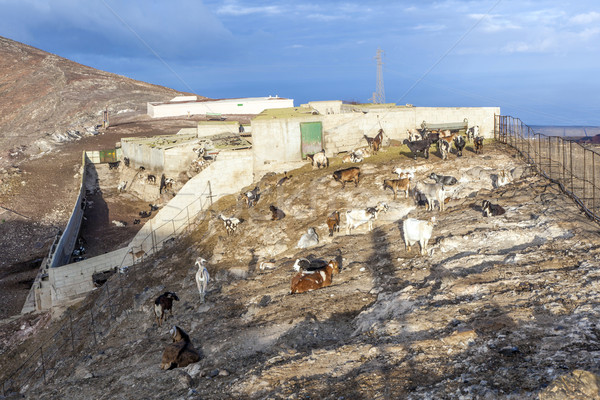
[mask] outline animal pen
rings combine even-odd
[[[516,117],[495,115],[494,134],[495,139],[516,149],[523,157],[527,163],[535,167],[540,174],[558,184],[565,193],[572,197],[588,216],[600,223],[600,172],[595,172],[600,165],[600,154],[574,140],[556,136],[547,136],[536,132]]]

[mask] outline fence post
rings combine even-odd
[[[110,313],[112,318],[115,319],[115,318],[112,306],[112,300],[110,295],[109,286],[109,281],[107,280],[105,284],[108,300]],[[142,259],[143,261],[143,257],[142,255]]]
[[[549,161],[548,162],[548,174],[550,179],[552,179],[551,169],[552,159],[551,153],[552,151],[552,147],[551,143],[552,141],[551,137],[548,137],[548,152],[549,150],[548,157]]]
[[[566,187],[566,154],[565,147],[566,149],[564,137],[562,140],[563,158],[563,174],[562,181],[563,187]]]
[[[48,383],[46,381],[46,376],[44,360],[42,348],[42,346],[40,346],[40,354],[42,367],[44,383],[44,384]]]
[[[70,323],[71,337],[72,350],[73,352],[75,351],[74,346],[74,338],[73,325],[72,314],[70,311],[69,316]]]
[[[571,182],[571,192],[572,196],[574,194],[573,181],[573,156],[572,147],[573,141],[569,141],[570,145],[570,164]]]
[[[595,152],[592,152],[592,191],[593,189],[592,198],[592,204],[593,212],[594,216],[596,216],[595,201],[596,188],[595,173]]]
[[[95,324],[93,314],[93,308],[90,308],[91,320],[91,326],[93,334],[94,340],[94,344],[96,348],[97,346],[97,341],[95,329]]]
[[[210,180],[208,182],[209,193],[209,197],[211,205],[211,206],[213,205],[212,194],[212,188]]]
[[[586,201],[586,187],[587,189],[586,180],[587,158],[586,156],[587,152],[587,149],[584,148],[584,157],[583,170],[584,168],[583,177],[583,192],[582,201],[585,207],[587,208]]]

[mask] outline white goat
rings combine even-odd
[[[397,167],[391,172],[397,174],[400,179],[405,178],[414,179],[416,168],[412,167],[403,169],[404,168]]]
[[[355,209],[346,211],[346,226],[347,234],[350,234],[352,229],[355,229],[359,226],[367,223],[368,231],[372,231],[373,227],[373,220],[377,219],[377,217],[380,212],[384,212],[389,209],[388,205],[384,202],[380,202],[376,207],[368,207],[365,209]]]
[[[421,255],[426,255],[426,249],[428,242],[432,236],[432,232],[435,221],[435,217],[432,217],[430,221],[425,221],[412,218],[408,218],[403,221],[403,233],[406,250],[410,252],[410,246],[418,242],[419,242],[421,250]]]
[[[311,247],[317,245],[319,241],[317,233],[315,232],[314,228],[308,228],[307,233],[301,236],[300,240],[298,242],[297,247],[300,248],[306,248]]]
[[[232,234],[236,231],[238,224],[242,222],[243,221],[235,217],[229,217],[231,218],[224,217],[221,213],[220,215],[219,213],[218,218],[222,220],[226,229],[227,233],[227,235],[231,235]]]
[[[200,295],[202,304],[204,303],[205,293],[206,295],[208,283],[210,279],[209,273],[206,267],[206,260],[200,257],[196,259],[195,265],[198,267],[198,271],[196,273],[195,278]]]
[[[118,192],[122,193],[123,192],[124,192],[128,182],[126,181],[121,181],[117,187]]]

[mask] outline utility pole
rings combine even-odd
[[[382,58],[383,52],[379,47],[377,50],[376,56],[374,57],[377,61],[377,77],[376,92],[373,93],[373,103],[378,104],[385,104],[385,95],[383,79],[382,66],[383,65]]]

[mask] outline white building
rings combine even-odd
[[[266,109],[283,108],[289,108],[294,107],[293,103],[293,99],[281,98],[277,96],[245,98],[223,99],[199,99],[195,96],[179,96],[168,102],[151,102],[147,103],[147,114],[153,118],[196,115],[202,115],[213,116],[223,114],[235,115],[236,114],[258,114]]]

